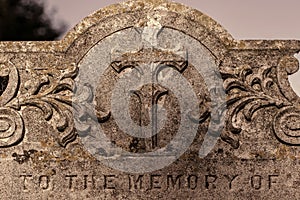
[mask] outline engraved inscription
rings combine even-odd
[[[216,190],[221,188],[229,191],[232,190],[238,190],[242,188],[247,187],[253,190],[275,190],[280,187],[281,184],[279,180],[283,175],[275,174],[268,174],[264,175],[260,174],[252,174],[248,175],[242,174],[237,175],[225,174],[224,175],[220,174],[170,174],[166,175],[160,174],[151,174],[129,175],[105,174],[101,175],[91,174],[92,175],[67,174],[60,178],[58,175],[39,175],[27,174],[23,173],[19,177],[22,188],[22,190],[28,192],[34,188],[38,188],[41,190],[55,190],[52,185],[55,185],[55,180],[63,180],[65,188],[62,188],[67,191],[100,190],[112,191],[117,190],[140,191],[166,191],[164,190],[172,191],[176,190],[193,191]]]

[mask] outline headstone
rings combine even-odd
[[[222,199],[300,199],[299,147],[300,143],[300,99],[289,86],[288,76],[298,71],[298,61],[294,56],[300,49],[300,42],[293,40],[280,41],[248,40],[236,41],[218,23],[197,10],[164,0],[131,0],[102,9],[84,19],[60,41],[48,42],[0,42],[0,163],[0,199]]]

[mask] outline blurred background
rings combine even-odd
[[[208,15],[218,22],[236,39],[295,39],[300,40],[300,27],[297,22],[300,17],[299,9],[300,5],[300,0],[287,0],[283,1],[275,0],[253,0],[249,1],[233,0],[176,0],[176,2],[182,3],[197,9]],[[29,40],[54,40],[61,39],[66,33],[86,16],[103,7],[121,1],[117,0],[0,0],[0,41],[6,41]],[[292,86],[300,97],[300,72],[289,77]],[[295,55],[299,60],[299,54]]]

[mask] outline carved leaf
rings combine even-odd
[[[45,120],[49,121],[56,120],[53,124],[54,124],[59,133],[58,142],[61,146],[65,147],[69,143],[76,139],[76,134],[74,126],[74,121],[72,113],[72,95],[75,89],[75,85],[73,79],[76,75],[78,71],[78,66],[72,65],[71,67],[61,73],[60,78],[51,82],[49,76],[45,75],[38,77],[34,80],[29,80],[25,85],[30,93],[30,96],[23,96],[17,97],[18,101],[14,101],[14,107],[29,106],[33,106],[41,109],[44,115]],[[54,119],[53,115],[59,115]]]
[[[249,66],[245,65],[233,70],[229,70],[227,69],[221,70],[222,75],[225,79],[224,83],[224,87],[228,95],[227,107],[228,106],[226,125],[226,129],[222,135],[222,139],[231,144],[235,148],[239,148],[239,141],[237,136],[242,130],[243,123],[246,123],[252,121],[255,114],[258,110],[268,107],[275,107],[280,109],[275,118],[277,124],[282,115],[280,114],[282,109],[293,105],[281,93],[278,84],[274,80],[271,74],[273,67],[269,66],[263,66],[255,71]],[[242,116],[244,120],[239,119]],[[278,129],[280,127],[274,126]]]

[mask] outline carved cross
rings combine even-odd
[[[139,126],[144,126],[143,122],[149,123],[150,121],[149,117],[151,117],[151,121],[153,122],[152,127],[152,132],[151,145],[147,145],[145,141],[145,139],[141,139],[141,143],[142,149],[155,149],[158,145],[158,140],[157,119],[158,121],[157,114],[157,109],[158,101],[162,96],[167,94],[168,90],[165,89],[161,86],[156,84],[152,84],[149,86],[143,87],[139,90],[135,90],[131,92],[138,97],[140,105],[139,116]],[[150,111],[151,115],[149,116]],[[140,130],[143,131],[143,129]]]
[[[130,149],[135,152],[140,151],[151,151],[158,147],[159,147],[159,135],[158,124],[159,120],[157,115],[158,113],[158,103],[161,97],[168,94],[168,90],[162,86],[157,83],[158,76],[162,69],[169,67],[173,68],[178,71],[182,73],[187,66],[187,62],[185,58],[172,54],[161,56],[163,52],[160,50],[150,49],[141,49],[137,54],[133,53],[126,54],[126,59],[121,55],[114,55],[114,60],[110,66],[118,73],[122,73],[126,68],[132,68],[136,69],[141,77],[144,75],[140,65],[146,65],[150,68],[151,66],[151,80],[152,84],[146,84],[139,88],[140,89],[131,90],[132,94],[132,98],[134,95],[138,100],[138,106],[135,106],[135,116],[139,116],[135,118],[136,122],[141,128],[141,135],[143,135],[143,126],[147,126],[152,122],[151,127],[152,135],[150,145],[146,138],[134,138],[131,145]]]

